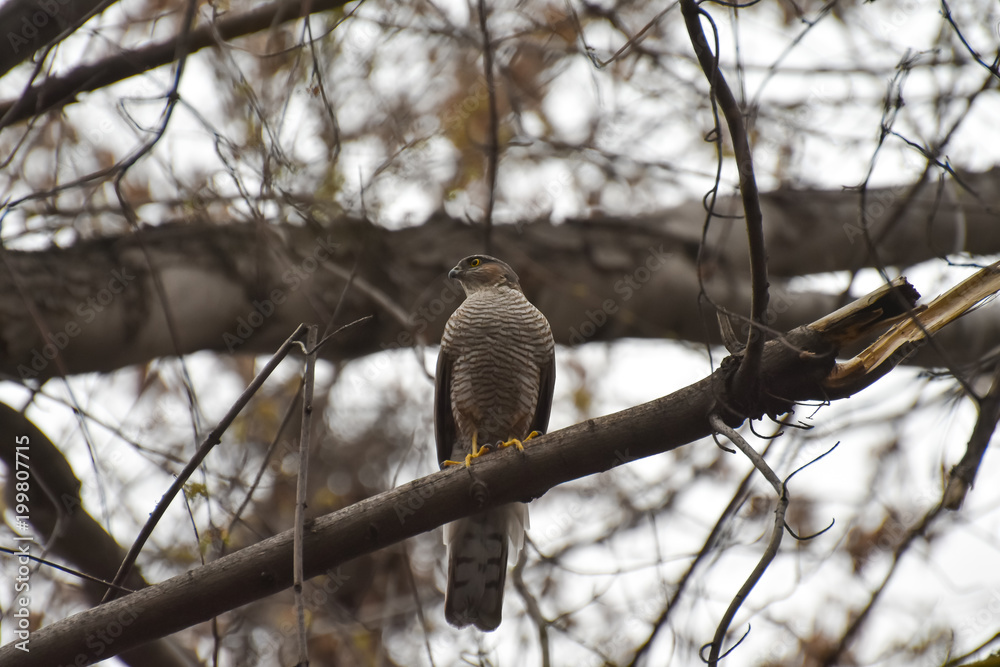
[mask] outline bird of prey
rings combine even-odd
[[[548,425],[555,377],[554,340],[546,317],[524,297],[516,273],[504,261],[485,255],[474,255],[461,260],[448,274],[462,285],[467,297],[447,322],[437,364],[435,398],[435,431],[438,457],[442,466],[463,463],[467,466],[478,456],[497,447],[512,445],[522,449],[522,442],[544,432]],[[450,524],[444,529],[449,558],[445,613],[448,622],[460,628],[471,624],[484,631],[493,631],[500,625],[509,541],[517,552],[521,548],[527,523],[527,507],[520,502],[492,508]]]

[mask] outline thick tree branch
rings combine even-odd
[[[345,321],[374,314],[374,321],[322,348],[324,358],[338,361],[439,339],[448,316],[462,298],[444,277],[457,258],[482,250],[482,229],[437,215],[422,225],[390,231],[363,221],[343,218],[317,232],[300,226],[273,224],[266,227],[205,222],[142,228],[137,234],[81,241],[70,247],[34,252],[6,251],[0,266],[0,374],[39,381],[65,373],[104,372],[163,356],[205,350],[269,355],[299,323],[329,316],[357,261],[357,282],[343,305]],[[547,315],[558,343],[571,345],[631,337],[673,338],[698,342],[719,343],[715,313],[699,310],[696,256],[704,216],[700,200],[642,219],[597,218],[556,224],[541,222],[497,226],[493,233],[496,253],[517,268],[528,297]],[[855,194],[816,190],[781,190],[763,194],[773,281],[767,319],[769,327],[782,332],[818,319],[840,306],[838,295],[793,291],[776,278],[852,268],[861,235],[857,228]],[[962,177],[986,197],[942,201],[932,186],[912,194],[911,207],[934,211],[934,220],[897,225],[881,242],[880,256],[900,267],[958,250],[956,237],[981,254],[1000,253],[1000,169]],[[703,283],[714,301],[735,313],[751,309],[742,280],[747,268],[746,244],[733,233],[740,220],[716,220],[709,240],[719,257]],[[944,330],[937,339],[961,363],[978,360],[1000,337],[1000,320],[991,306]],[[165,326],[149,266],[156,266],[179,335],[175,345],[160,335]],[[869,197],[891,203],[909,188],[869,189]],[[926,365],[940,364],[931,346],[923,346],[908,362]],[[739,201],[720,199],[716,208],[727,215],[739,212]]]
[[[158,67],[174,62],[177,56],[177,36],[167,40],[143,47],[126,51],[89,65],[80,66],[63,76],[50,78],[31,88],[19,99],[0,102],[0,116],[6,124],[19,122],[56,108],[60,108],[74,102],[80,93],[93,91]],[[192,30],[188,36],[188,54],[232,39],[268,29],[285,22],[346,5],[348,0],[281,0]],[[4,117],[13,108],[14,113]]]
[[[0,26],[4,26],[3,46],[0,50],[0,77],[31,56],[39,49],[55,42],[73,32],[90,18],[113,4],[114,0],[60,0],[49,2],[38,2],[27,0],[12,0],[0,5]]]

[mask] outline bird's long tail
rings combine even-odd
[[[445,530],[445,542],[448,546],[449,560],[445,613],[448,622],[457,627],[473,624],[482,631],[494,631],[501,622],[503,594],[507,568],[508,544],[513,542],[515,555],[520,551],[528,521],[526,504],[512,503],[494,508],[449,524]]]

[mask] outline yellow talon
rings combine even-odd
[[[521,452],[525,451],[524,450],[523,442],[516,438],[512,438],[498,446],[501,448],[514,446]],[[522,441],[526,442],[531,439],[541,435],[540,431],[534,430]]]
[[[465,467],[470,467],[473,459],[477,458],[492,451],[493,446],[489,445],[477,446],[478,432],[474,432],[472,440],[472,452],[465,457],[464,462]],[[524,451],[523,443],[536,437],[543,435],[538,431],[533,429],[523,441],[516,438],[511,438],[505,442],[497,443],[497,449],[511,446],[515,446],[520,452]],[[463,465],[463,461],[444,460],[441,465],[444,466],[456,466]]]
[[[491,445],[485,445],[477,448],[474,437],[473,444],[473,452],[467,455],[465,459],[465,466],[469,467],[473,459],[477,458],[491,451]]]
[[[516,438],[512,438],[507,441],[500,444],[499,447],[503,448],[511,446],[515,446],[519,451],[523,452],[524,448],[522,442]]]
[[[472,440],[472,452],[465,457],[464,462],[464,467],[470,467],[472,460],[489,452],[493,448],[489,445],[484,445],[480,447],[477,444],[478,436],[478,432],[474,430]],[[444,460],[441,465],[444,466],[454,466],[463,465],[463,462],[458,461]]]

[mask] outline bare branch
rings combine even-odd
[[[821,664],[825,667],[832,667],[841,664],[841,658],[868,618],[872,610],[894,574],[902,558],[919,536],[924,536],[927,530],[941,514],[942,506],[938,505],[928,511],[919,523],[912,528],[894,550],[892,563],[882,582],[872,593],[867,603],[861,611],[852,613],[852,620],[840,639],[839,643],[825,655]]]
[[[5,39],[9,48],[0,51],[0,77],[44,47],[52,45],[74,32],[91,18],[113,4],[116,0],[77,0],[54,3],[40,3],[14,0],[0,5],[0,25],[4,26],[6,32]]]
[[[767,253],[764,240],[763,219],[757,185],[754,174],[753,161],[742,113],[735,98],[718,66],[718,55],[712,53],[701,26],[700,17],[709,15],[693,0],[681,0],[681,7],[688,33],[701,67],[709,81],[712,95],[717,99],[728,124],[736,159],[748,237],[752,288],[751,303],[751,319],[754,324],[765,325],[768,305]],[[751,327],[740,370],[735,379],[737,389],[736,394],[749,396],[752,386],[757,380],[764,341],[764,337],[756,327]]]
[[[709,418],[709,422],[715,432],[723,435],[732,442],[750,459],[754,466],[767,480],[779,495],[783,494],[781,481],[759,453],[736,431],[730,427],[716,414],[711,414]]]
[[[293,553],[293,586],[297,623],[298,649],[298,665],[308,665],[308,637],[306,629],[305,608],[303,597],[303,541],[306,505],[308,494],[308,468],[312,426],[313,400],[318,332],[317,325],[310,325],[307,329],[305,345],[307,351],[303,387],[302,415],[299,445],[299,455],[294,524]]]
[[[536,626],[541,654],[541,667],[550,667],[551,663],[550,651],[551,652],[548,628],[550,621],[544,617],[535,597],[528,589],[523,578],[523,572],[527,562],[527,545],[522,549],[516,564],[511,573],[511,577],[515,587],[525,606],[528,615]]]
[[[951,25],[956,35],[972,56],[981,66],[988,70],[993,78],[1000,80],[1000,49],[997,51],[992,64],[988,65],[983,61],[982,57],[968,42],[953,17],[950,8],[946,0],[941,0],[942,10],[942,14],[947,22]]]
[[[944,497],[943,504],[946,509],[953,510],[959,509],[972,486],[986,450],[1000,419],[1000,365],[998,365],[991,388],[985,397],[977,401],[979,414],[968,443],[966,451],[959,463],[952,468]]]
[[[17,105],[18,109],[3,121],[8,124],[21,121],[74,102],[80,93],[93,91],[175,61],[179,36],[152,45],[126,51],[93,64],[81,66],[63,76],[51,78],[32,88],[16,100],[0,102],[0,118]],[[345,5],[347,0],[315,0],[309,3],[298,0],[280,0],[276,2],[190,31],[188,54],[218,44],[220,39],[229,40],[271,28],[282,23]]]
[[[497,175],[499,156],[499,122],[496,96],[497,92],[494,78],[493,49],[487,23],[487,15],[486,0],[479,0],[478,7],[480,31],[482,36],[483,63],[488,99],[489,121],[489,135],[486,149],[487,155],[486,185],[488,189],[488,200],[484,218],[484,253],[492,254],[493,213],[495,204],[496,194]]]
[[[718,414],[709,415],[709,421],[715,431],[725,436],[735,445],[753,462],[754,466],[770,483],[778,495],[778,501],[775,511],[775,520],[770,541],[767,548],[750,575],[734,597],[718,625],[710,647],[708,664],[714,667],[718,664],[724,640],[732,621],[743,602],[760,579],[777,554],[784,533],[785,515],[789,501],[787,490],[782,482],[764,460],[762,456],[736,431],[723,422]]]
[[[278,350],[245,390],[223,418],[207,437],[193,457],[179,474],[159,502],[140,532],[121,565],[113,583],[119,585],[124,581],[144,545],[173,499],[211,450],[220,442],[222,436],[241,411],[274,370],[284,359],[294,346],[300,344],[301,335],[306,331],[305,325],[301,325]],[[105,603],[115,599],[115,589],[109,589],[104,598]]]

